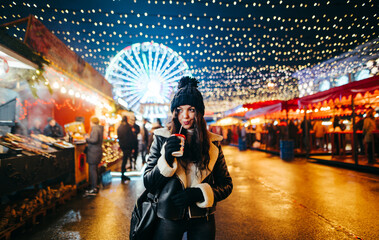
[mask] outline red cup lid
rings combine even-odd
[[[186,138],[185,135],[181,134],[172,134],[172,135],[181,137]]]

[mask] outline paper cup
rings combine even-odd
[[[181,140],[180,144],[181,144],[180,150],[178,151],[173,152],[172,155],[172,156],[177,157],[181,157],[183,156],[185,141],[185,135],[179,134],[172,134],[172,136],[176,136],[177,137]]]

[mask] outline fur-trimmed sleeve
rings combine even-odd
[[[202,191],[204,199],[205,200],[201,202],[197,202],[196,205],[201,208],[203,208],[212,207],[214,203],[214,194],[211,186],[207,183],[203,183],[196,186],[194,187],[198,187]]]

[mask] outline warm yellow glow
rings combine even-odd
[[[214,125],[219,126],[226,126],[233,125],[242,124],[242,121],[236,118],[230,117],[226,117],[228,118],[221,119],[217,121]]]
[[[254,118],[250,120],[251,124],[254,125],[258,124],[262,121],[261,120],[260,118]]]

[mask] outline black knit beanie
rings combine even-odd
[[[178,90],[174,96],[172,101],[171,102],[171,112],[172,112],[178,107],[182,105],[190,105],[196,108],[196,110],[200,112],[203,116],[205,108],[202,95],[198,89],[197,88],[198,83],[199,83],[195,78],[187,76],[180,78],[180,80],[178,86]]]

